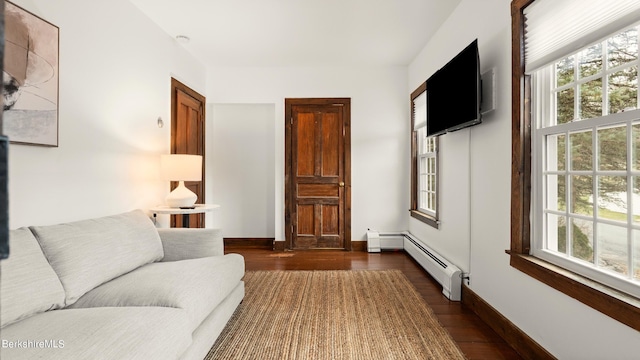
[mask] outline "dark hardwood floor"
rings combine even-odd
[[[434,280],[408,255],[404,251],[379,253],[332,251],[311,251],[277,252],[266,249],[249,248],[238,246],[227,246],[225,250],[229,253],[240,253],[245,257],[246,271],[267,270],[337,270],[368,269],[373,270],[400,269],[411,282],[434,311],[440,322],[449,332],[468,359],[488,359],[492,360],[505,359],[523,359],[508,345],[486,324],[476,315],[459,302],[452,302],[442,295],[442,287]]]

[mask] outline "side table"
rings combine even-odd
[[[220,205],[214,204],[195,204],[193,208],[173,208],[163,205],[161,205],[151,208],[150,211],[155,214],[162,214],[181,215],[183,216],[182,221],[183,227],[188,228],[189,226],[189,215],[191,214],[202,213],[214,210],[220,208]]]

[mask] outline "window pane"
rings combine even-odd
[[[608,51],[608,63],[610,68],[630,62],[638,58],[638,35],[637,28],[634,28],[621,33],[611,38],[607,41]]]
[[[627,166],[627,145],[626,125],[615,127],[598,129],[598,156],[599,170],[626,170]]]
[[[423,209],[427,209],[426,210],[430,209],[430,195],[428,191],[425,191],[424,194],[425,198],[425,202],[423,206]]]
[[[623,227],[600,223],[598,226],[598,254],[597,265],[602,268],[619,274],[628,275],[629,268],[628,259],[628,243],[627,228]]]
[[[547,206],[549,210],[564,211],[566,210],[566,176],[562,175],[547,175]]]
[[[593,156],[592,132],[589,131],[582,132],[570,133],[571,166],[571,170],[592,170],[593,166],[592,162]]]
[[[574,81],[574,57],[570,56],[562,60],[556,64],[556,69],[557,87],[562,86],[570,83]]]
[[[632,197],[633,205],[632,210],[633,220],[636,224],[640,223],[640,177],[633,177],[632,184]]]
[[[556,251],[561,253],[566,254],[566,242],[567,236],[566,217],[553,214],[547,214],[547,249],[549,250]]]
[[[637,105],[638,87],[638,70],[637,66],[633,66],[609,75],[608,93],[609,99],[609,113],[616,113],[636,109]]]
[[[575,119],[575,115],[574,110],[575,92],[573,87],[568,89],[564,90],[557,93],[557,123],[562,124],[567,123]]]
[[[592,176],[571,176],[571,212],[576,214],[589,215],[593,215],[593,180]]]
[[[640,170],[640,123],[634,123],[632,126],[632,143],[633,141],[632,147],[633,151],[632,166],[634,170]]]
[[[558,135],[551,135],[547,136],[547,152],[548,156],[547,165],[547,170],[552,171],[565,170],[566,158],[566,144],[565,139],[566,137],[563,133]]]
[[[426,151],[429,152],[435,152],[435,138],[427,138],[427,147]]]
[[[602,52],[602,45],[603,44],[599,43],[588,48],[580,52],[578,57],[579,61],[579,72],[580,78],[584,78],[589,76],[594,75],[602,71],[603,67]]]
[[[600,117],[602,116],[602,78],[599,78],[580,85],[580,119],[586,119]]]
[[[637,281],[640,281],[640,232],[639,230],[635,230],[633,231],[634,245],[633,268],[633,279]]]
[[[588,262],[593,262],[593,222],[580,219],[572,219],[571,240],[571,256]]]
[[[417,138],[418,144],[417,149],[418,155],[420,154],[424,154],[427,150],[427,148],[426,127],[422,127],[417,130]]]
[[[627,192],[627,180],[626,176],[598,176],[598,217],[617,221],[626,222],[627,220],[627,211],[628,207]]]

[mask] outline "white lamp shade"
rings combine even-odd
[[[161,155],[161,172],[163,180],[178,181],[202,181],[202,155],[176,154],[169,154],[167,155]]]

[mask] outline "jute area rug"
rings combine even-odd
[[[258,359],[262,360],[303,359],[361,359],[365,360],[412,359],[466,359],[446,330],[440,325],[432,311],[405,276],[398,270],[376,271],[372,270],[350,271],[265,271],[247,272],[245,276],[246,292],[244,300],[204,360],[223,359]]]

